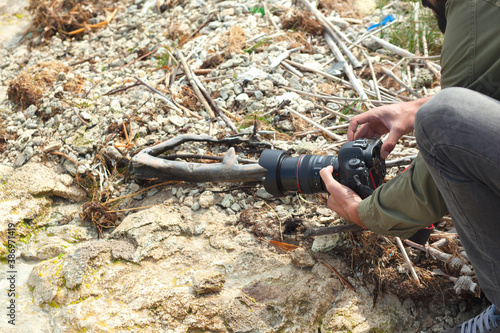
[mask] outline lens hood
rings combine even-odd
[[[267,176],[265,177],[264,186],[266,191],[276,197],[280,197],[286,195],[281,187],[280,175],[279,172],[281,168],[281,163],[282,159],[288,155],[283,151],[266,149],[262,153],[259,159],[259,165],[263,167],[268,170]]]

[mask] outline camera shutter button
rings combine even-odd
[[[361,160],[357,158],[353,158],[351,159],[350,159],[348,163],[350,168],[356,169],[357,168],[361,165]]]

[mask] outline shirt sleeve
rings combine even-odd
[[[361,219],[367,228],[377,233],[405,238],[411,237],[415,232],[436,222],[447,213],[446,205],[422,157],[418,155],[409,168],[375,190],[373,194],[361,202],[358,209]]]

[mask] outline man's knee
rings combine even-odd
[[[435,142],[439,139],[451,138],[454,132],[459,129],[463,120],[463,113],[467,111],[464,106],[469,94],[474,92],[467,89],[461,88],[448,88],[441,91],[419,109],[415,118],[414,128],[417,141],[428,140]]]

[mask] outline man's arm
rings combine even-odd
[[[330,194],[327,203],[328,207],[347,220],[378,233],[409,237],[418,230],[435,222],[446,213],[446,206],[425,164],[419,156],[407,170],[380,187],[367,199],[363,200],[353,191],[337,182],[333,177],[331,167],[325,168],[319,172]],[[415,117],[419,107],[431,98],[429,97],[409,102],[375,108],[353,118],[348,131],[348,140],[363,137],[379,136],[390,133],[382,147],[384,158],[390,153],[401,136],[412,131]]]

